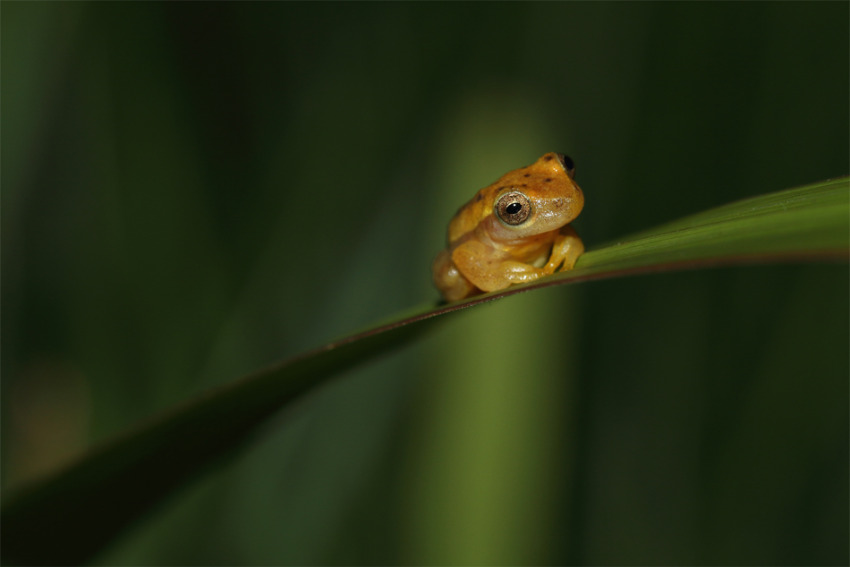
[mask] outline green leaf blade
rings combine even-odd
[[[846,219],[850,218],[850,184],[847,177],[741,201],[688,217],[589,251],[580,258],[575,270],[557,275],[556,278],[577,278],[614,269],[629,270],[644,267],[658,268],[674,264],[730,264],[742,261],[771,261],[828,258],[846,259],[850,243]]]
[[[430,327],[438,316],[531,289],[650,271],[671,271],[688,267],[762,262],[813,260],[847,260],[850,249],[850,182],[846,177],[741,201],[691,216],[586,252],[579,260],[575,269],[527,284],[445,305],[429,306],[320,347],[226,385],[173,409],[90,451],[73,464],[4,498],[0,519],[3,529],[2,563],[9,564],[75,564],[85,562],[171,492],[198,476],[211,464],[247,444],[257,427],[272,415],[322,385],[337,374],[405,344]]]

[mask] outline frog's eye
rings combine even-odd
[[[497,215],[504,223],[514,226],[521,224],[527,220],[531,213],[531,203],[527,196],[517,191],[513,191],[502,195],[497,201],[495,205],[495,210]]]
[[[556,155],[559,161],[571,179],[575,177],[575,164],[573,160],[567,155],[558,153]]]

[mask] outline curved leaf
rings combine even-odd
[[[437,316],[516,293],[540,287],[654,271],[668,271],[704,266],[764,262],[812,260],[847,260],[850,249],[850,182],[842,178],[745,200],[679,220],[587,252],[579,260],[575,269],[532,283],[446,305],[429,306],[320,347],[209,392],[148,421],[98,447],[64,469],[23,488],[2,502],[3,557],[3,563],[40,564],[71,564],[86,561],[153,505],[218,459],[241,447],[268,417],[338,373],[402,345],[430,326]]]

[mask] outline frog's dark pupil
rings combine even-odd
[[[510,204],[505,209],[508,214],[513,215],[517,214],[522,210],[522,206],[519,202],[514,202]]]

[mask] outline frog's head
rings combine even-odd
[[[490,237],[500,241],[510,241],[557,230],[575,219],[583,209],[584,199],[581,189],[574,181],[575,169],[574,161],[564,154],[547,153],[532,165],[508,173],[495,184],[498,188],[494,196],[493,213],[489,228]]]

